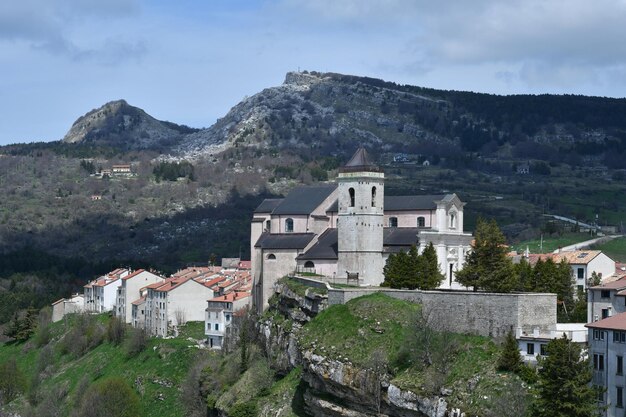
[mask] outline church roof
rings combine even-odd
[[[304,249],[311,241],[315,237],[315,233],[289,233],[277,234],[263,233],[259,238],[254,247],[259,247],[263,249]]]
[[[433,210],[437,208],[435,201],[441,200],[445,197],[444,193],[439,195],[425,195],[403,196],[385,196],[384,201],[384,211],[401,211],[426,209]]]
[[[348,162],[344,166],[339,168],[339,172],[349,172],[370,171],[379,172],[382,170],[380,168],[371,162],[369,156],[367,152],[364,147],[359,147],[355,153]]]
[[[316,185],[296,187],[270,212],[274,215],[309,215],[337,188],[337,184],[318,184]]]
[[[335,228],[329,228],[319,236],[318,241],[307,251],[297,257],[298,260],[321,259],[338,259],[338,230]]]
[[[417,235],[420,229],[416,227],[387,227],[383,229],[383,246],[405,246],[409,247],[414,244],[417,244],[418,240]]]
[[[279,198],[275,199],[264,199],[261,203],[254,211],[254,213],[271,213],[283,200],[282,198]]]

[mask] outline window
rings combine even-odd
[[[618,386],[616,388],[616,408],[623,408],[623,388]]]
[[[450,223],[449,227],[452,229],[456,228],[456,214],[454,213],[450,213]]]
[[[285,232],[289,233],[293,232],[293,226],[294,228],[293,219],[289,218],[285,220]]]
[[[584,286],[582,285],[577,285],[577,293],[580,293],[584,291]]]
[[[599,371],[603,371],[604,369],[604,355],[602,354],[594,354],[593,357],[593,369]]]
[[[349,207],[354,207],[355,205],[355,192],[354,188],[349,188],[349,198],[350,204],[349,202]]]
[[[271,232],[271,220],[267,220],[265,223],[266,227],[265,228],[267,232]]]
[[[310,261],[306,261],[304,265],[305,268],[313,268],[315,267],[314,262]]]
[[[273,254],[268,254],[267,257],[268,260],[276,260],[276,256]]]
[[[602,290],[601,293],[601,298],[610,298],[610,291],[608,290]]]
[[[417,223],[418,227],[425,227],[425,218],[423,217],[418,217],[417,219]]]
[[[595,329],[594,328],[593,335],[594,340],[604,340],[604,331]]]
[[[624,331],[613,331],[613,342],[616,343],[626,343],[626,332]]]
[[[530,355],[534,355],[534,343],[527,343],[527,354]]]
[[[376,187],[372,187],[372,192],[371,205],[372,207],[376,207]]]
[[[583,279],[584,277],[584,268],[577,268],[577,278],[579,279]]]
[[[389,227],[398,227],[398,221],[397,217],[390,217],[389,220]]]
[[[616,355],[616,374],[618,375],[622,375],[623,373],[623,356],[618,355],[617,357]]]
[[[608,318],[609,316],[609,309],[607,308],[603,309],[602,310],[602,319]]]
[[[547,348],[546,350],[547,345],[545,344],[540,344],[540,355],[543,356],[547,356]]]
[[[219,324],[217,323],[215,323],[215,328],[214,326],[215,331],[219,331]]]

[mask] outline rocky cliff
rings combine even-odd
[[[297,366],[302,369],[301,380],[304,408],[310,416],[365,416],[442,417],[453,411],[444,396],[426,396],[401,388],[393,383],[393,377],[382,367],[371,365],[367,367],[352,361],[350,351],[341,356],[334,352],[324,355],[324,347],[307,345],[302,336],[302,330],[317,314],[314,310],[323,311],[327,305],[325,297],[311,288],[303,295],[299,295],[283,282],[276,287],[277,293],[265,318],[260,323],[261,340],[266,354],[271,359],[272,367],[284,375]],[[455,409],[458,416],[464,415]],[[311,310],[312,304],[318,308]]]

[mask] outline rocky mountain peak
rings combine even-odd
[[[287,72],[285,79],[284,84],[289,84],[297,86],[310,86],[313,84],[318,83],[324,80],[323,74],[314,72],[303,71],[305,72]]]

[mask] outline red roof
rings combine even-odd
[[[584,325],[589,328],[600,329],[625,330],[626,330],[626,313],[623,313],[613,316],[594,322]]]
[[[590,289],[596,290],[609,289],[619,289],[626,288],[626,277],[623,277],[617,280],[604,283],[597,286],[590,287]]]
[[[136,300],[131,303],[133,305],[139,305],[144,303],[146,299],[146,296],[142,296],[142,297]]]
[[[145,271],[144,269],[140,269],[122,278],[123,280],[127,280]]]
[[[237,299],[242,299],[251,296],[251,293],[247,292],[237,292],[235,291],[222,296],[216,297],[212,299],[209,299],[208,302],[232,302]]]

